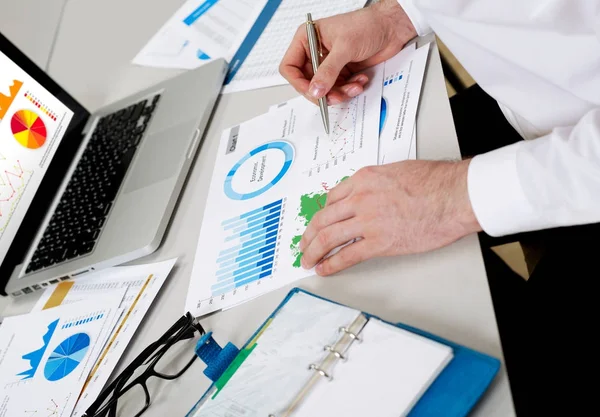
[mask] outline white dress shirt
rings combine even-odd
[[[468,174],[468,191],[473,209],[484,231],[494,236],[561,226],[600,222],[600,0],[398,0],[421,36],[434,30],[482,88],[497,101],[510,124],[526,139],[531,139],[475,157],[471,162]],[[481,131],[481,140],[486,140],[486,131]]]

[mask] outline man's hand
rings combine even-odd
[[[305,232],[300,243],[300,248],[303,252],[302,267],[309,269],[317,265],[316,272],[323,276],[333,274],[370,258],[425,252],[447,245],[467,235],[481,230],[470,204],[467,186],[467,173],[470,160],[459,162],[421,161],[408,161],[362,169],[329,192],[325,208],[315,215]],[[339,252],[319,263],[329,252],[355,238],[362,238],[343,248]]]
[[[382,0],[370,7],[320,20],[316,22],[325,57],[316,74],[313,73],[305,24],[299,27],[280,65],[280,72],[298,92],[314,102],[327,94],[329,104],[336,104],[361,94],[368,79],[367,75],[355,73],[391,58],[400,51],[409,40],[416,36],[416,32],[410,20],[396,0]]]

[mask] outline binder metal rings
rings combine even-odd
[[[329,345],[325,345],[324,350],[326,350],[330,352],[338,359],[345,361],[347,360],[346,356],[334,349],[335,348]]]
[[[340,327],[338,331],[343,332],[347,334],[350,338],[359,343],[362,341],[356,334],[351,332],[348,328],[344,327]]]
[[[309,365],[309,370],[313,370],[320,374],[320,375],[328,380],[332,380],[333,378],[328,373],[321,369],[318,365],[312,364]]]

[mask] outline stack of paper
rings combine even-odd
[[[302,269],[299,242],[307,226],[315,214],[325,206],[328,191],[365,166],[416,158],[415,121],[429,45],[416,49],[413,45],[385,63],[365,71],[370,80],[363,94],[345,103],[329,107],[330,135],[325,134],[319,109],[302,96],[272,107],[269,112],[223,132],[211,183],[185,309],[198,316],[233,306],[313,273]]]
[[[224,92],[234,92],[285,84],[288,82],[278,72],[279,65],[298,27],[304,23],[308,11],[316,20],[362,8],[367,0],[304,0],[300,2],[296,0],[188,0],[165,24],[144,47],[133,60],[133,64],[156,67],[191,69],[196,68],[215,58],[225,58],[231,65],[231,69]]]
[[[108,380],[119,360],[175,263],[174,259],[147,265],[111,268],[86,276],[82,281],[65,281],[47,289],[31,312],[27,315],[5,318],[0,329],[0,416],[12,417],[46,415],[51,416],[80,417],[97,397]]]
[[[134,64],[157,67],[189,69],[196,68],[216,58],[225,58],[228,62],[232,59],[266,4],[268,0],[188,0],[163,26],[133,60]]]

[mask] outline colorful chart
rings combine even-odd
[[[381,102],[380,116],[379,133],[380,135],[384,127],[387,117],[387,109],[388,105],[386,97],[382,97]]]
[[[64,340],[50,355],[44,368],[44,375],[47,380],[52,381],[57,381],[62,379],[67,376],[75,370],[85,357],[90,345],[90,337],[85,333],[77,333]]]
[[[29,91],[25,92],[24,97],[29,101],[41,111],[54,121],[58,120],[57,119],[57,115],[46,106],[37,96],[33,94]]]
[[[294,148],[290,143],[282,141],[274,141],[260,146],[251,151],[232,167],[227,176],[224,183],[224,192],[231,200],[245,200],[257,197],[267,191],[279,182],[288,171],[291,166],[294,159]],[[234,177],[240,168],[248,161],[256,155],[271,150],[276,150],[282,152],[284,157],[283,162],[280,168],[273,177],[263,186],[258,189],[250,191],[246,190],[241,192],[234,189],[233,182]]]
[[[282,216],[285,210],[285,200],[282,199],[222,222],[222,227],[226,234],[225,243],[226,248],[220,252],[217,261],[218,267],[216,275],[216,283],[210,287],[214,296],[220,295],[272,275],[277,254],[278,237]]]
[[[44,354],[53,335],[55,331],[59,321],[58,319],[51,323],[47,327],[47,331],[42,338],[43,344],[40,348],[34,351],[25,354],[22,357],[24,360],[29,361],[31,368],[25,371],[18,374],[18,376],[23,376],[22,380],[23,379],[29,379],[33,378],[36,372]]]
[[[39,115],[32,111],[28,110],[18,110],[13,116],[11,120],[11,129],[14,136],[21,146],[31,149],[37,149],[44,145],[47,137],[47,132],[45,124]]]
[[[0,121],[5,117],[6,113],[16,97],[19,91],[23,84],[23,82],[18,80],[13,80],[13,83],[9,87],[9,94],[7,95],[0,93]]]

